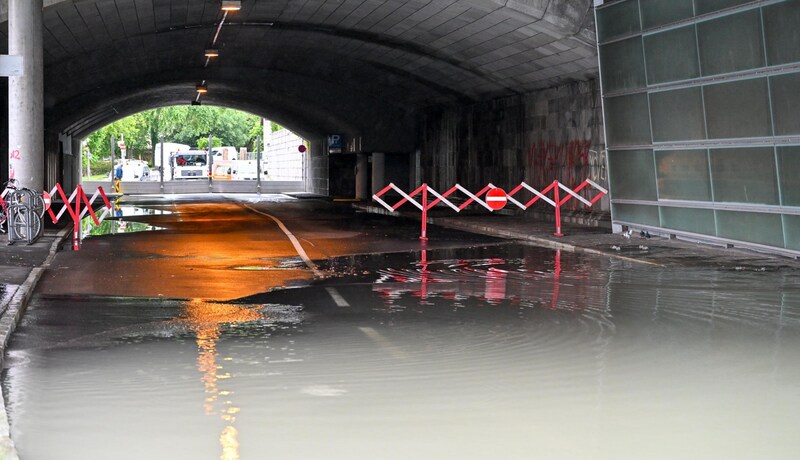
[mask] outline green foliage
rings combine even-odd
[[[270,124],[271,132],[276,132],[282,129],[283,129],[283,127],[273,121],[270,121]]]
[[[197,139],[196,144],[197,148],[201,150],[208,148],[208,137],[204,137]],[[213,147],[222,147],[222,141],[219,137],[213,136],[212,140],[213,144]]]
[[[163,135],[165,142],[174,142],[189,145],[196,148],[207,147],[209,133],[214,135],[214,146],[230,145],[237,148],[246,147],[252,151],[257,136],[264,136],[260,117],[236,110],[210,106],[173,106],[152,109],[121,119],[96,131],[86,138],[91,164],[92,174],[98,173],[99,162],[112,157],[111,135],[118,141],[124,139],[127,149],[127,157],[146,160],[153,166],[153,149]],[[119,159],[120,149],[115,145],[113,149],[113,157]],[[84,154],[82,161],[84,172],[87,154]]]

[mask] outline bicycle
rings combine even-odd
[[[40,236],[42,231],[42,220],[45,210],[43,197],[37,191],[24,187],[17,187],[15,179],[11,179],[5,183],[3,194],[7,197],[2,202],[3,212],[2,223],[5,227],[5,232],[9,233],[9,245],[17,241],[25,240],[30,244]]]

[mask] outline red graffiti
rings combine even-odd
[[[589,152],[592,142],[590,138],[585,140],[574,140],[560,144],[540,142],[532,145],[528,151],[526,177],[531,185],[535,187],[543,187],[557,180],[571,188],[575,188],[580,183],[590,174]]]
[[[13,160],[21,160],[21,154],[19,150],[17,149],[13,150],[12,150],[10,154],[10,159]]]
[[[534,186],[543,186],[550,183],[554,180],[558,180],[572,189],[585,179],[589,162],[589,149],[591,145],[591,140],[574,140],[566,143],[558,144],[540,142],[531,146],[528,152],[528,166],[529,170],[527,176]]]

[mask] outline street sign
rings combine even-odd
[[[493,188],[486,193],[486,204],[493,210],[499,210],[503,208],[507,204],[508,200],[506,193],[503,189],[499,188]]]
[[[48,192],[44,192],[42,193],[43,197],[44,209],[45,211],[49,209],[51,205],[51,196]]]
[[[343,153],[344,141],[343,135],[339,134],[332,134],[328,136],[328,144],[329,154]]]
[[[301,153],[305,153],[307,149],[305,145],[303,144],[302,144],[298,146],[298,152]]]
[[[23,76],[23,58],[19,55],[0,55],[0,77]]]

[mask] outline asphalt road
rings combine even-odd
[[[419,223],[388,217],[356,212],[348,204],[309,200],[296,200],[278,196],[261,200],[231,199],[216,195],[199,195],[195,197],[138,200],[126,198],[122,205],[123,214],[137,208],[136,215],[122,217],[127,223],[145,223],[159,230],[93,236],[84,239],[80,251],[60,252],[36,289],[43,295],[104,295],[216,300],[228,300],[264,292],[276,287],[306,282],[314,278],[337,276],[336,270],[314,271],[316,264],[335,257],[362,254],[416,251],[446,247],[466,247],[500,241],[492,238],[457,231],[433,229],[430,241],[424,244],[418,239]]]

